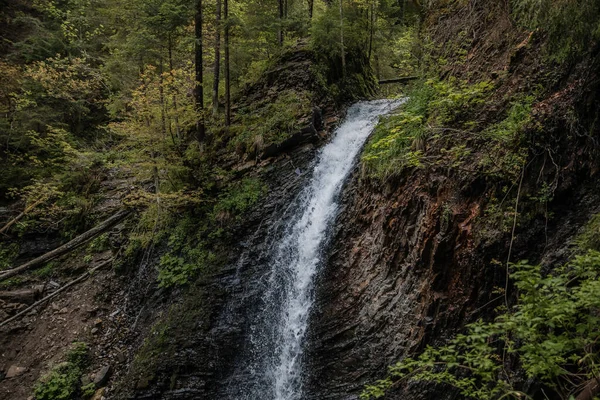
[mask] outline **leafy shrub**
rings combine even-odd
[[[17,243],[0,243],[0,271],[6,269],[11,268],[14,261],[18,255],[20,247]]]
[[[217,265],[220,261],[219,252],[215,249],[224,235],[223,226],[227,223],[243,214],[263,196],[266,190],[265,185],[257,179],[248,178],[241,181],[232,183],[223,191],[214,205],[209,215],[201,218],[188,214],[182,217],[172,226],[168,239],[168,252],[161,257],[158,269],[159,273],[158,277],[159,285],[163,287],[186,284],[199,273]]]
[[[266,187],[260,180],[252,178],[246,178],[239,182],[233,184],[222,194],[213,209],[212,215],[214,219],[223,219],[223,215],[240,215],[246,211],[257,202],[260,197],[264,195],[266,191]]]
[[[66,357],[67,361],[57,365],[45,376],[39,380],[34,389],[34,395],[37,400],[53,400],[72,399],[79,390],[80,378],[89,361],[89,350],[86,344],[82,342],[74,342]]]
[[[489,323],[479,321],[467,326],[467,333],[458,335],[446,345],[438,348],[429,347],[416,358],[407,358],[390,367],[390,376],[366,387],[361,396],[362,399],[379,398],[398,380],[408,380],[447,384],[456,387],[465,398],[488,400],[502,398],[531,398],[511,385],[517,376],[510,376],[504,368],[507,356],[516,359],[528,378],[539,380],[557,393],[563,399],[575,394],[585,382],[598,376],[598,343],[600,332],[597,328],[600,321],[600,252],[590,250],[584,254],[576,257],[568,264],[557,268],[549,275],[542,274],[541,267],[530,265],[525,261],[515,265],[512,277],[519,292],[518,303],[509,310],[505,310]]]
[[[484,171],[488,175],[503,178],[517,179],[520,174],[527,156],[527,150],[523,143],[524,135],[529,128],[531,128],[532,122],[531,112],[534,98],[530,96],[520,100],[513,102],[505,119],[486,128],[482,133],[484,139],[489,140],[485,147],[486,152],[480,163]]]

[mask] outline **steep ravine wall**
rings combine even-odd
[[[451,180],[422,173],[413,173],[406,180],[379,187],[361,181],[356,175],[345,193],[345,207],[340,216],[325,270],[321,276],[311,333],[309,391],[314,399],[355,399],[365,385],[385,376],[388,365],[428,345],[440,344],[469,322],[485,315],[503,302],[503,297],[491,292],[496,287],[504,287],[505,269],[493,263],[492,259],[504,259],[511,238],[501,234],[483,239],[477,232],[482,227],[477,225],[486,201],[485,196],[474,196],[453,186]],[[565,260],[569,252],[569,241],[592,214],[599,211],[600,192],[591,178],[563,188],[564,197],[553,205],[557,217],[547,226],[535,223],[518,232],[514,245],[514,260],[526,258],[542,262],[547,265]],[[385,398],[410,399],[451,399],[457,395],[451,391],[416,385],[410,392],[400,391]],[[545,231],[549,232],[545,246]]]
[[[516,181],[507,201],[514,202],[519,187],[521,202],[514,238],[508,229],[489,224],[486,214],[495,183],[480,172],[470,173],[437,165],[405,169],[399,176],[383,181],[364,178],[359,167],[344,194],[344,209],[339,216],[325,268],[320,277],[310,334],[307,386],[312,399],[356,399],[366,384],[385,377],[388,366],[428,345],[441,344],[475,319],[490,317],[505,298],[493,289],[504,288],[506,275],[505,265],[510,245],[513,239],[511,262],[524,259],[550,267],[565,262],[572,253],[573,240],[593,214],[600,212],[600,187],[598,183],[598,128],[588,122],[598,113],[598,51],[568,68],[547,63],[541,54],[541,39],[528,44],[529,33],[515,28],[503,3],[492,1],[454,2],[452,6],[433,8],[423,29],[451,62],[442,68],[441,76],[475,80],[482,77],[494,80],[495,90],[489,100],[474,112],[479,120],[492,119],[498,114],[512,93],[531,91],[536,84],[543,85],[547,76],[560,76],[533,110],[534,117],[544,128],[537,143],[531,145],[521,185]],[[461,399],[451,388],[412,383],[410,387],[396,385],[384,398],[410,400]],[[554,185],[553,196],[544,214],[529,213],[535,205],[525,200],[534,196],[544,179]],[[467,60],[452,62],[452,50],[456,45],[459,32],[468,32]],[[483,147],[466,140],[474,166]],[[579,118],[580,134],[574,134],[567,118],[569,112]],[[426,155],[438,155],[442,144],[431,142]],[[515,294],[509,286],[509,301],[513,301]],[[532,382],[523,381],[520,385],[525,390]],[[528,387],[536,399],[536,387]]]

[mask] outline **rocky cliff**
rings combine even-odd
[[[309,387],[314,399],[356,399],[365,384],[384,377],[388,366],[428,345],[438,345],[456,333],[467,323],[493,315],[494,309],[505,301],[502,293],[506,280],[506,260],[511,250],[511,261],[526,259],[548,266],[564,263],[571,252],[572,241],[590,217],[599,211],[597,140],[599,130],[590,120],[591,115],[598,115],[598,51],[567,68],[545,61],[541,49],[545,38],[531,39],[533,33],[516,29],[505,4],[492,1],[454,3],[446,8],[433,6],[423,30],[452,61],[442,69],[444,75],[475,81],[483,77],[494,82],[495,90],[486,102],[475,108],[474,118],[485,125],[494,120],[512,93],[529,90],[535,85],[551,85],[533,109],[534,118],[541,127],[541,136],[528,142],[527,157],[519,175],[508,184],[503,201],[521,207],[513,228],[514,212],[505,214],[508,224],[500,227],[489,219],[499,181],[488,177],[484,169],[475,167],[488,145],[457,131],[429,140],[425,154],[439,161],[417,168],[405,168],[402,173],[383,182],[365,177],[358,169],[345,194],[345,208],[338,220],[326,268],[321,276],[312,328]],[[408,387],[395,387],[386,398],[403,399],[457,399],[457,394],[450,389],[414,384]],[[464,167],[451,166],[442,161],[444,150],[461,143],[471,150]],[[553,187],[553,196],[542,213],[533,198],[544,181]],[[465,47],[466,61],[452,58],[453,49]],[[579,125],[575,132],[571,125],[574,113]],[[522,382],[524,389],[532,382]]]

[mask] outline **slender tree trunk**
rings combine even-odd
[[[278,12],[279,10],[278,19],[279,23],[278,34],[278,42],[281,47],[283,44],[284,36],[283,27],[284,7],[284,0],[278,0]]]
[[[179,143],[181,140],[181,133],[179,124],[178,113],[178,103],[176,91],[173,91],[173,108],[174,114],[173,118],[175,126],[175,135]],[[172,82],[174,82],[174,70],[172,52],[172,39],[169,34],[168,46],[169,64],[170,73],[172,78]],[[176,145],[175,139],[173,139],[173,144]]]
[[[308,0],[308,9],[309,19],[312,19],[313,15],[314,4],[314,0]]]
[[[202,0],[196,0],[195,25],[195,107],[197,114],[196,130],[197,140],[200,142],[204,141],[205,137],[205,124],[203,111],[204,105],[203,99],[204,95],[203,90],[203,49],[202,26]]]
[[[215,54],[214,69],[213,92],[213,107],[212,111],[213,115],[217,115],[218,112],[219,98],[220,66],[220,62],[221,32],[221,0],[216,0],[216,21],[215,28],[216,26],[215,41],[214,50]]]
[[[371,4],[371,8],[370,29],[369,41],[368,52],[368,58],[369,62],[371,61],[372,51],[373,41],[375,21],[375,2],[376,1],[372,0]]]
[[[164,93],[164,83],[163,76],[164,70],[162,56],[159,63],[159,100],[161,112],[161,130],[163,141],[166,137],[167,129],[166,127],[167,123],[166,118],[167,120],[166,113],[166,105]]]
[[[225,21],[224,38],[225,53],[224,55],[225,69],[224,74],[225,72],[225,125],[228,127],[231,123],[231,112],[230,89],[230,50],[229,35],[230,31],[228,15],[228,4],[229,0],[224,0],[224,17]]]
[[[401,2],[401,23],[404,23],[405,18],[406,0],[400,0]]]
[[[344,43],[344,37],[343,16],[343,5],[342,1],[344,0],[339,0],[340,25],[340,43],[341,55],[342,71],[342,75],[345,79],[346,71],[345,48]]]

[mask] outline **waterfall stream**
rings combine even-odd
[[[349,108],[345,121],[337,128],[330,143],[324,146],[318,154],[310,180],[292,205],[292,211],[283,233],[270,249],[269,272],[263,281],[264,289],[261,308],[250,331],[251,360],[247,360],[244,367],[249,385],[235,390],[235,399],[260,400],[300,400],[306,397],[303,393],[303,351],[311,307],[314,299],[314,281],[322,261],[323,251],[327,243],[328,234],[338,212],[340,192],[346,179],[352,170],[358,155],[367,138],[374,128],[380,115],[386,114],[401,104],[403,100],[377,100],[360,102]]]

